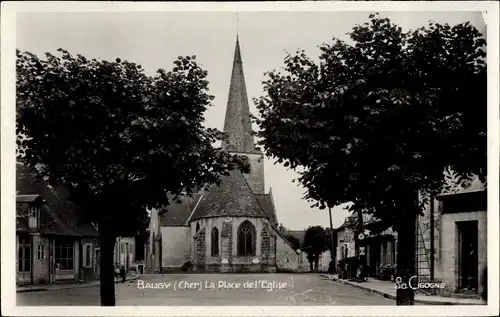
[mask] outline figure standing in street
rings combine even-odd
[[[123,284],[126,280],[126,272],[124,266],[121,266],[120,271],[120,275],[122,278],[122,282]]]

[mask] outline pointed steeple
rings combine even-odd
[[[228,138],[226,142],[223,142],[222,147],[229,152],[248,153],[255,152],[254,141],[252,133],[252,127],[250,117],[249,105],[246,87],[243,70],[243,66],[240,49],[239,39],[237,34],[236,42],[231,80],[225,119],[224,130]]]

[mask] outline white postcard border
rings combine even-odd
[[[393,1],[357,2],[319,1],[202,3],[192,2],[175,3],[139,2],[43,2],[2,2],[1,22],[1,150],[1,229],[1,267],[2,313],[6,315],[19,316],[41,316],[45,315],[60,316],[171,316],[308,316],[458,316],[482,316],[498,314],[499,308],[499,235],[499,132],[499,45],[499,14],[498,3],[493,1],[463,2],[399,2]],[[394,11],[479,11],[486,12],[488,44],[488,188],[488,284],[489,298],[488,305],[478,306],[394,306],[389,309],[385,306],[279,306],[273,307],[261,306],[241,307],[225,306],[111,307],[113,308],[68,306],[60,307],[16,307],[15,276],[15,235],[15,219],[12,215],[15,208],[15,74],[16,12],[104,12],[106,11],[122,12],[139,11],[216,11],[235,12],[282,11],[364,11],[371,12]]]

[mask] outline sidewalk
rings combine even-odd
[[[368,282],[360,283],[339,279],[337,275],[322,274],[322,276],[327,278],[333,281],[369,291],[387,298],[395,300],[396,298],[396,290],[393,282],[386,281],[382,281],[371,278]],[[430,305],[485,305],[486,303],[480,299],[458,298],[429,295],[429,296],[417,294],[415,296],[415,303]]]
[[[95,280],[95,281],[80,283],[55,284],[37,285],[17,286],[16,292],[19,293],[29,292],[50,291],[55,291],[59,290],[79,288],[90,287],[95,286],[100,284],[100,280]],[[135,280],[139,278],[139,275],[135,274],[127,275],[126,282]],[[115,283],[121,283],[121,279],[115,279]]]

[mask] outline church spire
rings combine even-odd
[[[224,131],[227,135],[228,139],[222,145],[224,149],[230,152],[246,153],[255,152],[254,142],[252,132],[248,99],[243,70],[243,66],[240,49],[239,39],[237,34],[234,56],[232,73],[224,126]]]

